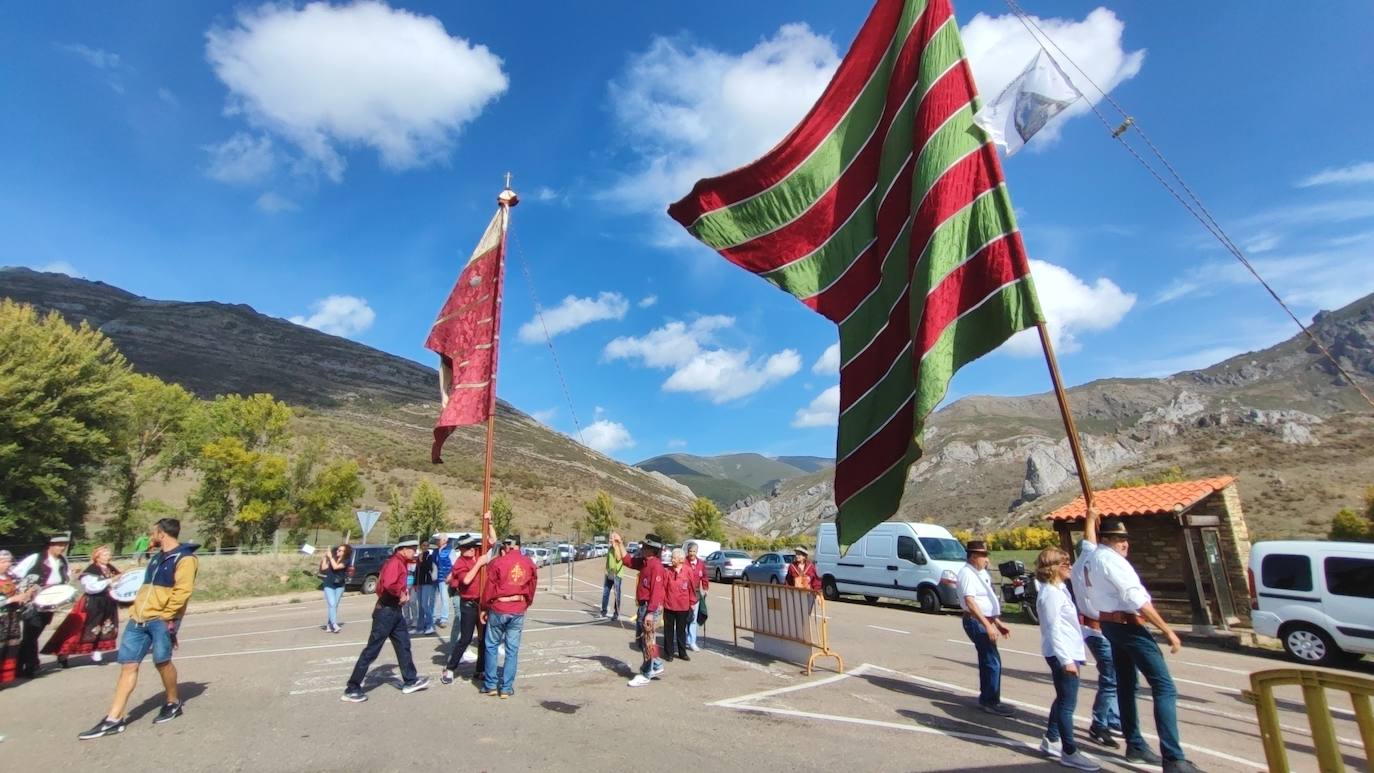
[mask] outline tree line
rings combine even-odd
[[[0,300],[0,537],[15,543],[39,542],[50,533],[69,530],[79,537],[86,535],[85,522],[96,490],[108,492],[108,518],[94,530],[97,540],[113,543],[117,553],[144,531],[151,520],[169,514],[166,504],[143,500],[143,488],[152,480],[185,471],[198,473],[199,483],[186,502],[205,542],[259,544],[283,527],[299,537],[311,529],[346,527],[352,505],[364,492],[356,461],[330,457],[322,439],[293,437],[288,431],[292,409],[268,394],[220,396],[201,401],[179,385],[136,372],[108,338],[84,322],[74,327],[55,312],[40,314],[29,305]]]

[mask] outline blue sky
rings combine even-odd
[[[0,264],[64,270],[156,298],[244,303],[430,364],[422,345],[430,322],[493,210],[504,171],[512,171],[523,203],[514,211],[499,385],[500,396],[564,433],[575,429],[541,332],[520,333],[534,315],[520,260],[529,267],[588,443],[628,462],[671,451],[832,455],[835,372],[822,360],[836,337],[830,323],[683,236],[662,211],[698,178],[750,161],[782,137],[814,100],[862,21],[867,4],[799,1],[699,3],[576,3],[238,4],[135,2],[107,8],[64,2],[13,5],[0,32],[0,170]],[[1234,237],[1303,317],[1373,292],[1374,158],[1366,137],[1374,121],[1372,5],[1331,3],[1318,14],[1246,13],[1239,4],[1028,3],[1049,35],[1136,117]],[[1004,165],[1070,384],[1106,377],[1163,375],[1275,343],[1296,333],[1277,308],[1080,105]],[[1005,5],[957,2],[971,63],[987,99],[1025,66],[1036,49]],[[1024,339],[960,372],[952,395],[1033,393],[1049,388],[1043,363]]]

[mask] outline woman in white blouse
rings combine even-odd
[[[79,576],[79,582],[84,593],[44,647],[41,653],[56,655],[60,664],[65,668],[70,655],[90,654],[94,662],[102,661],[103,653],[115,650],[118,631],[118,605],[108,593],[111,583],[120,572],[111,562],[113,549],[107,545],[101,545],[92,550],[92,563]]]
[[[1039,554],[1036,564],[1036,576],[1041,585],[1037,605],[1040,621],[1042,652],[1051,670],[1055,691],[1055,699],[1051,707],[1047,730],[1039,749],[1048,756],[1059,758],[1062,766],[1091,771],[1100,770],[1100,764],[1093,758],[1078,750],[1074,738],[1074,720],[1079,682],[1079,667],[1087,659],[1077,609],[1065,585],[1072,572],[1072,561],[1067,553],[1057,548],[1047,548]]]

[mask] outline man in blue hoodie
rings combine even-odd
[[[440,628],[446,627],[449,619],[450,611],[450,598],[448,582],[454,561],[454,545],[456,541],[451,539],[446,539],[437,556],[438,582],[436,618],[436,626]]]

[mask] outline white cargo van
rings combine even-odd
[[[882,597],[917,601],[923,612],[934,613],[945,607],[959,607],[955,574],[966,559],[965,547],[943,527],[933,524],[902,522],[886,522],[875,527],[856,542],[844,556],[840,555],[835,525],[825,522],[818,527],[816,564],[825,597],[832,600],[843,594],[860,594],[872,602]]]
[[[722,549],[721,543],[715,541],[695,538],[690,538],[684,541],[683,548],[685,554],[690,546],[694,544],[698,547],[698,558],[703,561],[710,555]]]
[[[1374,653],[1374,544],[1314,541],[1272,541],[1253,544],[1248,571],[1253,628],[1257,634],[1279,639],[1290,657],[1308,664],[1323,665],[1357,661],[1363,654]]]

